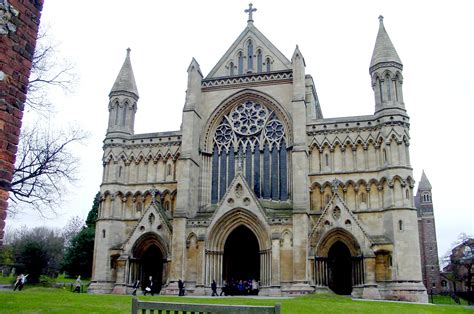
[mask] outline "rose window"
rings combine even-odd
[[[260,104],[248,101],[238,106],[231,112],[230,116],[234,129],[238,134],[243,135],[252,135],[262,130],[264,126],[268,113],[266,109]]]

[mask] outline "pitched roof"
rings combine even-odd
[[[130,57],[130,53],[131,49],[128,47],[126,57],[121,69],[119,73],[111,90],[109,95],[115,92],[127,92],[132,93],[138,96],[138,92],[131,64]]]
[[[271,57],[272,61],[272,71],[285,70],[291,70],[291,62],[256,28],[252,22],[249,22],[246,27],[206,77],[206,79],[227,76],[229,72],[226,68],[227,64],[231,61],[237,66],[237,56],[239,51],[242,51],[245,55],[247,54],[246,45],[249,39],[252,39],[254,50],[254,54],[261,47],[263,58]]]

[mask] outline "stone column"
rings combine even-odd
[[[117,259],[116,265],[117,269],[116,270],[117,273],[116,282],[112,293],[117,294],[126,294],[126,287],[127,289],[126,282],[127,266],[128,256],[122,255]]]
[[[185,268],[185,264],[184,260],[185,256],[185,240],[186,218],[181,215],[175,215],[173,222],[173,230],[171,259],[169,284],[165,291],[165,294],[177,294],[178,288],[178,281],[179,279],[183,280],[184,276]]]
[[[364,256],[364,273],[365,277],[364,280],[365,282],[362,297],[366,299],[381,299],[380,293],[377,287],[375,280],[375,266],[376,262],[375,259],[375,255],[371,256]]]

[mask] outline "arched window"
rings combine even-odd
[[[390,101],[391,101],[391,82],[392,84],[390,76],[387,74],[385,78],[386,89],[387,93],[387,100]]]
[[[118,101],[116,101],[114,107],[112,108],[115,108],[115,125],[119,125],[119,113],[120,107]]]
[[[239,52],[238,57],[238,74],[241,75],[243,74],[243,56],[242,52]]]
[[[270,58],[266,58],[266,72],[270,72],[271,70],[271,62]]]
[[[247,100],[237,104],[223,117],[214,134],[211,162],[211,203],[216,204],[224,195],[236,172],[240,170],[257,197],[277,201],[285,201],[289,199],[288,184],[288,152],[285,126],[274,112],[261,103],[253,100]]]
[[[366,203],[366,194],[363,192],[362,191],[360,197],[361,195],[361,203]]]
[[[141,202],[137,202],[136,205],[136,210],[137,212],[141,212],[142,210],[142,203]]]
[[[102,237],[105,238],[106,236],[106,232],[104,228],[102,231]]]
[[[172,175],[172,166],[173,165],[169,164],[167,166],[167,175],[170,176]]]
[[[234,66],[233,62],[230,62],[229,67],[230,72],[229,75],[232,76],[234,75]]]
[[[409,189],[406,189],[405,194],[406,192],[406,199],[409,199]]]
[[[329,155],[327,154],[325,154],[325,166],[328,167],[329,165]]]
[[[377,79],[378,86],[379,88],[380,98],[380,102],[382,103],[384,102],[383,91],[383,81],[379,79]]]
[[[164,209],[167,211],[171,210],[170,209],[170,205],[169,201],[165,201],[164,205]]]
[[[383,149],[383,160],[385,165],[388,161],[387,157],[387,153],[386,149]]]
[[[404,221],[400,220],[398,222],[399,227],[399,231],[403,231],[403,222]]]
[[[262,56],[262,52],[259,48],[257,51],[257,71],[258,73],[262,73],[262,62],[263,64]]]
[[[394,91],[397,103],[399,100],[399,94],[398,96],[399,90],[398,86],[399,82],[399,79],[398,74],[395,79],[394,84],[395,91]]]
[[[120,178],[122,174],[122,168],[124,167],[120,166],[119,168],[118,177]]]
[[[124,126],[125,126],[126,119],[126,115],[128,107],[128,103],[125,103],[123,108],[122,117],[121,125]]]
[[[248,65],[247,63],[248,72],[252,72],[253,70],[253,44],[251,40],[248,41],[247,49],[247,59]]]

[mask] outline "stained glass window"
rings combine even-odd
[[[274,112],[259,102],[249,100],[240,103],[235,106],[223,117],[214,134],[214,145],[211,166],[212,166],[211,201],[214,205],[222,198],[235,175],[235,171],[241,171],[249,185],[254,190],[256,197],[272,200],[284,201],[288,200],[288,161],[286,133],[285,127]]]

